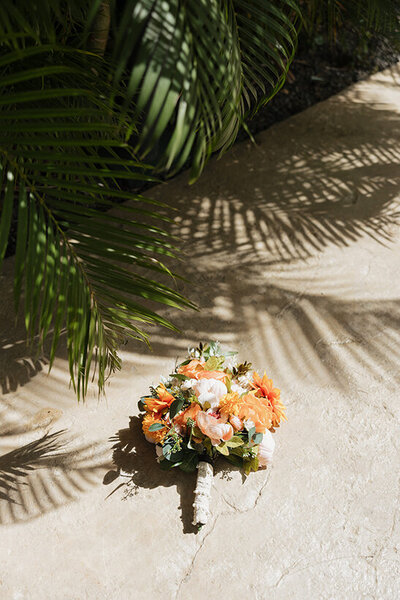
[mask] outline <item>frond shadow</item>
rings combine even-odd
[[[72,440],[66,436],[66,430],[61,430],[54,433],[47,433],[39,438],[7,453],[0,457],[0,524],[11,524],[31,520],[71,502],[100,482],[100,478],[104,471],[110,464],[105,451],[99,444],[82,445],[74,449],[69,447]]]
[[[154,328],[152,335],[153,354],[172,358],[186,353],[187,345],[197,340],[217,339],[245,352],[250,347],[281,384],[291,386],[306,379],[320,385],[333,384],[349,391],[354,384],[354,377],[363,367],[379,379],[386,373],[386,381],[395,384],[398,380],[400,297],[385,298],[380,288],[369,284],[367,301],[359,301],[345,264],[346,252],[342,254],[344,262],[335,272],[329,271],[329,259],[316,264],[324,253],[339,248],[350,249],[368,237],[377,244],[390,248],[400,225],[400,167],[398,145],[400,118],[392,106],[362,104],[358,97],[353,102],[343,103],[339,96],[263,133],[261,146],[256,148],[240,144],[220,161],[211,161],[206,175],[190,188],[177,179],[155,190],[155,198],[168,197],[179,215],[170,230],[181,239],[185,254],[180,273],[193,284],[179,284],[181,293],[194,296],[203,310],[196,315],[169,310],[167,315],[184,332],[177,337]],[[130,343],[127,348],[137,352],[137,345]],[[291,143],[280,143],[284,134]],[[326,104],[332,105],[327,119]]]
[[[13,285],[13,272],[14,258],[9,258],[3,266],[3,270],[0,276],[1,286],[0,327],[0,388],[3,398],[7,394],[16,391],[19,387],[24,385],[44,369],[48,363],[45,356],[36,354],[27,346],[25,326],[21,318],[16,320],[14,310]]]
[[[319,113],[314,110],[308,120],[302,115],[303,131],[297,129],[291,143],[279,147],[280,129],[287,134],[289,121],[263,133],[263,144],[256,148],[239,145],[220,161],[210,162],[207,175],[190,189],[182,186],[161,189],[160,194],[168,195],[169,190],[181,215],[174,230],[183,241],[183,247],[192,258],[201,260],[214,256],[229,257],[239,263],[257,258],[267,265],[277,262],[306,259],[330,246],[345,247],[367,235],[385,245],[391,241],[394,226],[400,223],[399,197],[400,191],[400,169],[398,145],[400,130],[400,118],[397,114],[351,103],[340,108],[341,126],[347,130],[361,123],[372,123],[381,136],[378,145],[370,141],[368,125],[359,134],[338,135],[336,122],[327,124],[321,120],[319,132],[322,138],[307,137],[307,132],[318,123]]]

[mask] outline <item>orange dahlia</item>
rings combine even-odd
[[[169,392],[167,390],[163,384],[160,384],[156,389],[157,394],[158,398],[145,398],[144,402],[145,409],[150,412],[157,413],[162,413],[165,409],[169,408],[172,403],[175,399],[173,395]]]
[[[230,393],[224,396],[220,402],[220,407],[219,409],[221,416],[226,417],[237,416],[241,421],[250,420],[253,422],[257,432],[263,433],[272,426],[272,410],[259,398],[252,392],[250,392],[240,397],[238,393]]]
[[[161,443],[166,435],[168,430],[165,425],[165,421],[163,421],[155,414],[149,412],[144,415],[142,423],[142,429],[144,434],[147,441],[154,443]],[[159,429],[155,431],[149,431],[150,426],[157,423],[164,425],[163,429]]]
[[[280,391],[278,388],[274,388],[272,379],[268,378],[265,372],[261,379],[257,372],[253,372],[253,382],[251,385],[255,391],[256,396],[260,397],[271,411],[272,413],[272,426],[277,427],[282,419],[287,420],[285,413],[285,407],[280,399]]]

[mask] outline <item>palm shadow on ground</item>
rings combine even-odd
[[[354,360],[370,363],[380,362],[389,344],[394,362],[399,354],[400,340],[396,333],[400,312],[398,298],[387,300],[373,299],[363,303],[339,296],[344,283],[336,278],[332,283],[332,293],[302,292],[302,302],[297,302],[299,287],[307,288],[310,273],[302,267],[322,251],[334,247],[350,247],[357,241],[367,236],[388,247],[399,223],[400,168],[398,146],[400,119],[396,111],[362,104],[354,91],[354,102],[341,103],[340,97],[315,106],[305,113],[262,133],[262,145],[239,144],[220,161],[211,161],[203,177],[193,186],[184,186],[178,178],[155,190],[152,196],[170,203],[165,215],[173,219],[169,232],[178,236],[183,252],[183,261],[177,270],[191,282],[187,285],[177,280],[177,287],[207,311],[195,315],[190,311],[183,313],[167,309],[163,311],[185,334],[184,338],[156,327],[150,332],[153,340],[153,353],[176,358],[187,351],[186,340],[214,338],[226,339],[240,347],[250,319],[260,320],[263,314],[271,321],[269,325],[282,344],[282,358],[298,366],[294,374],[300,378],[309,367],[326,376],[325,364],[336,364],[338,360],[325,342],[324,331],[333,339],[338,326],[337,340],[360,338],[358,331],[372,322],[388,329],[388,338],[370,339],[361,352],[354,346]],[[3,391],[2,402],[7,405],[6,395],[22,386],[46,367],[46,356],[33,357],[23,342],[24,328],[22,323],[15,329],[9,327],[9,308],[12,304],[11,278],[12,262],[8,263],[4,279],[11,289],[3,288],[5,310],[1,316],[0,381]],[[281,145],[281,135],[287,136],[291,123],[300,122],[302,127],[296,126],[290,144]],[[267,338],[260,342],[259,349],[270,363],[273,359]],[[146,348],[133,342],[127,345],[126,350],[146,354]],[[214,300],[203,302],[202,293],[212,288]],[[310,356],[306,363],[301,358],[303,348],[307,348]],[[326,119],[326,105],[334,103],[335,107]],[[279,270],[287,272],[284,281],[275,277]],[[65,357],[64,349],[60,348],[59,356]],[[379,143],[372,143],[378,132]]]
[[[184,332],[179,336],[154,328],[152,333],[153,351],[156,356],[173,357],[185,355],[188,343],[211,338],[226,342],[241,350],[250,341],[282,385],[312,377],[319,385],[334,383],[349,391],[352,385],[351,373],[366,367],[378,375],[384,367],[396,384],[399,380],[400,334],[400,300],[397,293],[383,295],[379,285],[363,290],[361,281],[356,292],[350,261],[355,243],[370,237],[379,246],[390,248],[400,222],[400,167],[398,147],[400,132],[400,115],[391,107],[375,107],[360,103],[357,94],[353,103],[343,103],[339,97],[328,101],[335,106],[327,120],[324,103],[262,134],[262,146],[256,147],[239,145],[220,161],[212,161],[203,178],[192,187],[173,181],[157,190],[157,199],[169,199],[178,212],[170,231],[179,238],[185,254],[179,273],[189,280],[190,284],[177,282],[180,291],[198,301],[201,311],[197,314],[167,310],[165,314]],[[317,280],[315,265],[322,254],[336,248],[342,249],[343,263],[330,268],[328,260],[322,264]],[[280,145],[281,136],[290,133],[290,123],[297,123],[290,144]],[[139,353],[139,346],[131,342],[127,348]],[[174,211],[166,209],[166,215],[174,218]]]
[[[111,465],[109,454],[106,449],[99,444],[83,444],[71,446],[72,439],[64,429],[53,433],[47,433],[28,443],[0,456],[0,524],[11,524],[29,521],[74,501],[100,482],[105,469]]]

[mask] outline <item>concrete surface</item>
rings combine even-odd
[[[108,382],[107,401],[98,402],[93,392],[85,405],[78,405],[68,387],[68,368],[61,352],[49,377],[43,359],[29,359],[20,329],[12,329],[10,261],[2,278],[0,376],[1,454],[20,448],[15,458],[20,470],[0,474],[0,599],[5,600],[239,599],[248,596],[260,600],[394,600],[400,597],[399,437],[400,279],[400,166],[400,68],[394,68],[377,75],[259,135],[257,147],[241,143],[220,161],[212,161],[197,184],[189,188],[185,175],[152,191],[154,197],[165,199],[185,214],[176,217],[173,231],[181,237],[186,255],[180,271],[198,283],[195,287],[181,286],[202,307],[200,313],[165,311],[182,329],[182,336],[155,329],[153,354],[130,342],[122,349],[123,369]],[[212,337],[240,351],[241,356],[260,368],[267,367],[287,406],[289,420],[276,435],[277,446],[273,468],[250,476],[244,485],[238,472],[221,470],[216,474],[212,501],[213,519],[197,536],[190,528],[193,476],[161,472],[153,458],[153,448],[138,435],[131,483],[105,499],[121,480],[103,486],[102,479],[110,467],[110,436],[128,425],[128,416],[137,414],[137,399],[184,355],[189,344]],[[42,434],[67,430],[44,442]],[[36,467],[30,471],[22,469],[31,463]]]

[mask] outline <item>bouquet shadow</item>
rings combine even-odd
[[[129,428],[119,430],[109,441],[114,442],[113,449],[113,460],[115,468],[106,473],[103,480],[103,484],[108,485],[120,479],[124,479],[111,491],[107,498],[120,489],[124,489],[123,499],[138,493],[140,488],[153,489],[160,486],[165,487],[175,486],[180,497],[181,519],[184,533],[195,533],[198,529],[191,523],[192,511],[192,505],[194,498],[194,489],[196,478],[196,473],[185,473],[176,468],[171,471],[162,471],[154,458],[154,447],[149,444],[143,436],[141,425],[141,418],[134,416],[129,419]]]
[[[115,488],[111,491],[107,498],[119,490],[123,490],[122,500],[138,494],[140,489],[154,489],[158,487],[170,487],[175,486],[180,497],[180,503],[181,519],[183,527],[183,533],[191,534],[198,533],[199,529],[192,522],[194,494],[197,473],[187,473],[177,469],[166,471],[161,470],[154,459],[154,448],[145,439],[142,432],[141,420],[137,415],[129,418],[129,427],[120,430],[109,439],[113,444],[113,461],[114,467],[107,472],[103,479],[103,484],[108,485],[119,481]],[[222,460],[214,463],[214,475],[225,480],[236,479],[235,475],[240,475],[241,483],[245,484],[247,478],[241,469]]]

